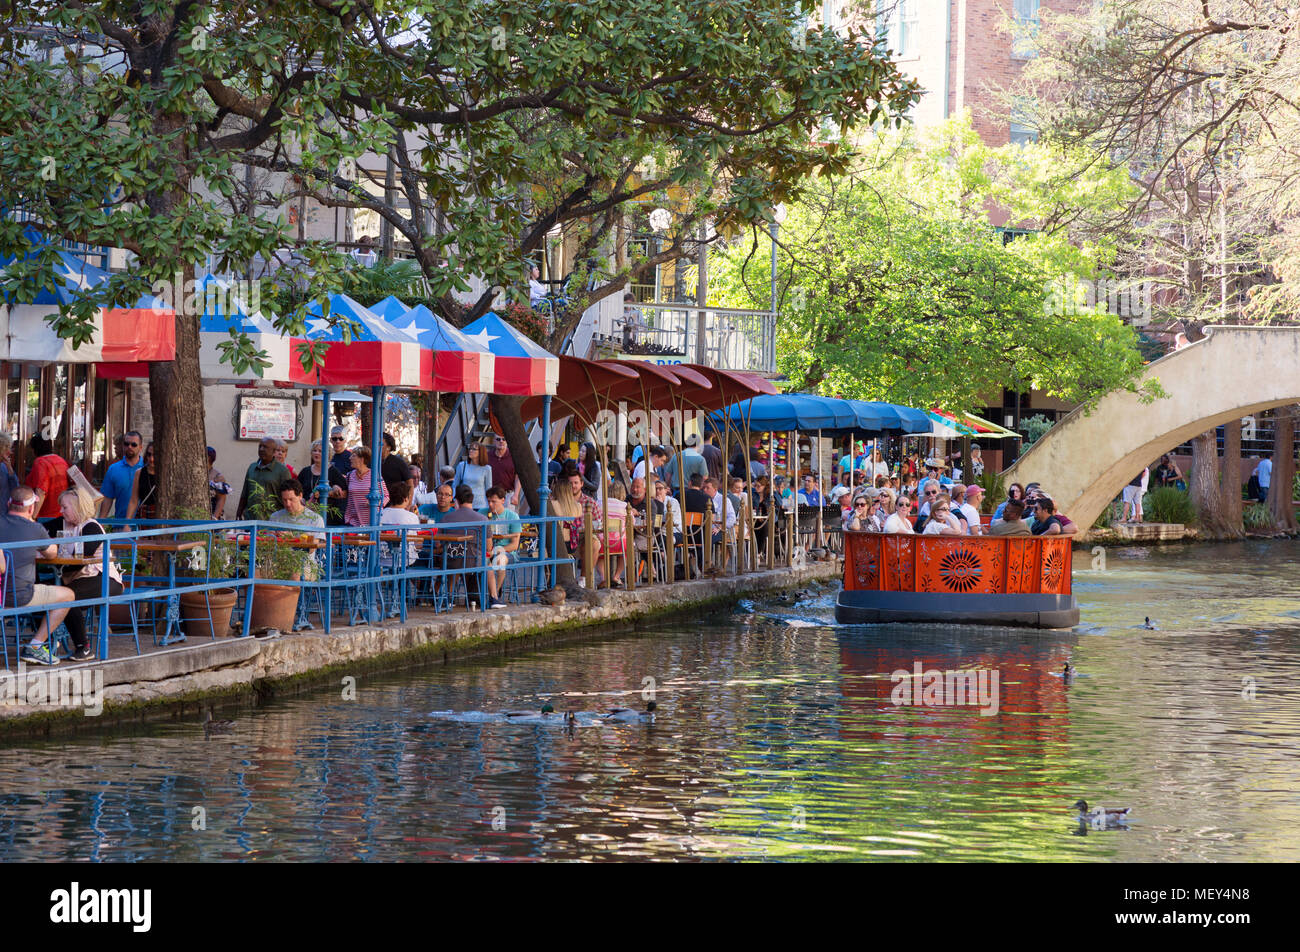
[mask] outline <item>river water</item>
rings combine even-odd
[[[1094,571],[1085,551],[1076,552],[1075,590],[1084,622],[1069,634],[834,626],[832,585],[794,599],[751,602],[706,618],[686,617],[545,650],[388,676],[360,675],[355,700],[342,699],[342,686],[222,714],[237,720],[230,734],[206,736],[197,719],[0,748],[0,860],[533,860],[537,859],[1028,860],[1300,860],[1300,548],[1288,541],[1251,543],[1112,550]],[[638,705],[650,686],[660,707],[656,723],[566,728],[442,721],[428,712],[534,709],[550,699],[558,709]],[[923,670],[985,669],[998,672],[998,709],[896,705],[893,674]],[[1071,805],[1080,798],[1132,811],[1128,829],[1098,830],[1077,823]],[[1059,675],[1067,659],[1080,674],[1069,683]]]

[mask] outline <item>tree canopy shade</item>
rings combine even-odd
[[[895,120],[917,97],[917,85],[899,74],[875,36],[842,36],[805,25],[803,16],[819,4],[781,0],[488,0],[205,2],[198,0],[34,0],[9,6],[0,28],[0,195],[7,210],[21,207],[49,234],[135,253],[125,274],[103,293],[124,300],[179,272],[189,280],[200,263],[241,269],[254,254],[268,255],[291,238],[287,209],[300,199],[372,212],[408,243],[433,296],[458,324],[484,313],[500,288],[522,284],[525,262],[557,231],[587,264],[571,306],[556,322],[553,346],[571,330],[586,304],[680,253],[706,218],[723,234],[762,217],[774,202],[793,200],[806,176],[843,171],[847,155],[822,130]],[[206,499],[197,315],[177,314],[177,359],[150,369],[163,515]],[[658,255],[606,260],[638,202],[669,206],[676,222]],[[331,247],[299,245],[314,266],[307,295],[320,301],[337,288],[343,266]],[[497,409],[529,490],[536,484],[515,411]],[[356,174],[356,160],[367,153],[392,156],[394,176],[379,190]],[[66,309],[55,324],[75,340],[89,333],[89,303]],[[38,259],[7,276],[6,289],[41,280],[50,262]],[[0,251],[25,254],[18,225],[0,221]],[[276,321],[288,333],[300,332],[305,300]],[[259,356],[238,338],[226,356],[238,366]]]
[[[777,346],[778,363],[797,389],[922,406],[969,407],[1000,387],[1036,388],[1079,402],[1130,382],[1142,364],[1131,329],[1103,310],[1071,305],[1054,314],[1048,291],[1059,278],[1088,278],[1109,249],[1071,244],[1068,224],[1125,185],[1102,173],[1088,191],[1051,193],[1043,187],[1050,164],[1035,148],[993,150],[980,144],[964,118],[930,134],[899,133],[869,143],[863,163],[849,174],[812,183],[782,225],[779,282],[782,287]],[[768,296],[768,259],[747,243],[730,249],[716,279],[730,304],[763,307]],[[1052,225],[1009,242],[990,224],[988,208],[996,203],[1010,210],[1013,222]]]

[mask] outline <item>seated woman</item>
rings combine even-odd
[[[59,498],[65,535],[83,538],[93,536],[103,537],[104,529],[95,518],[95,506],[88,496],[74,488],[62,493]],[[96,561],[82,567],[64,569],[62,584],[74,592],[77,600],[100,597],[102,592],[103,561]],[[96,656],[87,637],[83,608],[71,608],[63,620],[73,640],[73,653],[70,659],[75,661],[92,659]],[[95,557],[99,552],[100,540],[65,544],[59,548],[73,550],[59,554]],[[109,578],[108,591],[110,596],[120,595],[123,590],[122,576],[116,562],[110,557],[108,561]]]
[[[886,519],[883,532],[901,534],[912,534],[914,530],[908,518],[913,506],[913,499],[906,494],[900,494],[895,505],[895,511]]]
[[[616,480],[611,484],[605,505],[608,507],[604,533],[601,540],[608,539],[608,550],[611,557],[610,570],[611,574],[610,587],[619,588],[624,584],[626,529],[627,518],[626,491],[622,482]]]
[[[940,494],[932,503],[930,512],[922,531],[922,535],[965,535],[966,533],[960,522],[952,513],[952,506],[951,497],[946,494]]]
[[[583,535],[584,513],[583,501],[590,499],[573,489],[574,480],[581,486],[581,477],[574,475],[572,479],[562,478],[557,479],[549,507],[551,514],[561,519],[559,523],[559,551],[568,553],[581,564],[583,556]],[[601,578],[600,569],[602,560],[598,558],[601,550],[601,539],[597,530],[600,511],[596,508],[592,515],[592,537],[594,558],[592,569],[597,581]],[[557,580],[562,587],[576,584],[571,566],[564,565],[557,568]]]

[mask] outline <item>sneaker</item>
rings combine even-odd
[[[93,660],[97,657],[94,650],[89,644],[81,649],[76,650],[67,658],[72,661],[82,661]]]
[[[505,608],[507,607],[505,602],[499,599],[491,599],[489,606],[490,609]]]
[[[30,643],[23,648],[20,654],[22,660],[42,665],[50,666],[57,665],[59,661],[58,657],[52,654],[48,641],[39,645]]]

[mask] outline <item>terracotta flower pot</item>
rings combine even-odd
[[[206,638],[211,637],[214,631],[218,637],[226,636],[230,628],[230,619],[237,600],[237,592],[233,589],[216,589],[207,592],[181,593],[180,598],[181,616],[185,624],[187,634],[194,637]],[[211,620],[211,627],[209,627],[209,609]]]
[[[264,583],[251,586],[250,631],[273,628],[287,633],[292,631],[298,605],[299,589],[295,586],[277,585]]]

